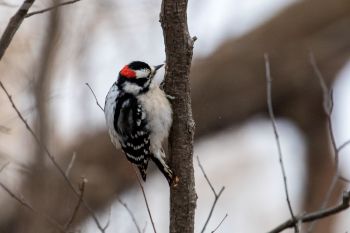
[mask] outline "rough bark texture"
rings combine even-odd
[[[169,145],[170,165],[179,179],[178,185],[171,187],[170,196],[170,233],[193,233],[194,229],[194,219],[196,204],[196,199],[193,163],[193,150],[194,122],[192,116],[189,75],[190,71],[193,49],[194,40],[189,35],[187,24],[187,1],[183,0],[179,1],[163,0],[160,18],[164,36],[165,43],[166,61],[165,88],[166,93],[176,98],[172,102],[174,120],[169,139]]]

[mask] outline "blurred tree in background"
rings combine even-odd
[[[116,152],[109,139],[101,120],[100,111],[93,103],[93,98],[84,85],[86,81],[96,83],[97,90],[101,89],[97,83],[105,83],[108,87],[115,77],[119,66],[141,56],[152,60],[152,48],[161,54],[165,49],[161,39],[155,40],[148,34],[162,34],[158,23],[159,3],[154,1],[140,3],[108,0],[96,1],[81,0],[75,4],[26,19],[15,36],[0,63],[0,79],[8,88],[21,111],[42,141],[48,146],[63,168],[67,167],[74,153],[77,155],[69,176],[73,183],[79,185],[82,175],[88,179],[84,195],[85,199],[96,212],[106,211],[117,195],[129,191],[137,183],[132,170],[120,152]],[[307,57],[311,49],[328,86],[333,84],[337,75],[350,59],[350,2],[346,0],[320,1],[306,0],[293,3],[254,29],[237,38],[226,37],[218,47],[208,55],[195,58],[191,72],[193,113],[196,123],[195,140],[214,135],[218,132],[233,126],[238,126],[255,116],[267,114],[266,87],[263,54],[269,52],[274,84],[272,99],[277,117],[287,118],[301,130],[306,147],[306,171],[302,210],[307,212],[319,209],[329,188],[334,172],[334,160],[332,156],[326,115],[322,106],[322,90]],[[5,95],[0,94],[0,163],[11,162],[2,173],[0,179],[24,198],[38,210],[63,224],[73,211],[76,199],[56,170],[37,146],[15,114]],[[24,232],[31,233],[50,232],[51,226],[40,216],[28,211],[1,191],[0,198],[4,210],[0,214],[0,232]],[[21,3],[1,3],[0,10],[2,31]],[[317,222],[313,232],[322,233],[334,232],[337,215]],[[339,181],[329,204],[336,204],[347,184]],[[90,216],[85,208],[81,208],[73,224],[78,227]],[[137,11],[144,24],[136,26],[129,22],[133,10]],[[31,10],[38,10],[50,6],[56,2],[37,1]],[[68,127],[59,119],[63,117],[75,127]],[[106,59],[114,60],[114,67],[107,67]],[[105,76],[109,71],[105,69],[111,69],[114,74],[110,77]],[[231,22],[232,27],[241,22]],[[65,104],[60,103],[59,99],[65,99]],[[220,160],[220,151],[215,156]],[[109,37],[98,38],[102,34]]]

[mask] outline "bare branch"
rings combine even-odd
[[[316,63],[316,61],[313,53],[311,51],[309,54],[310,62],[314,71],[316,75],[319,80],[320,85],[322,90],[323,96],[323,105],[325,113],[329,116],[331,115],[333,108],[333,103],[330,92],[325,82],[325,80],[323,76]]]
[[[73,152],[72,158],[71,159],[69,163],[65,172],[65,174],[68,178],[70,173],[70,172],[74,164],[76,157],[76,152]]]
[[[82,202],[84,194],[85,188],[85,184],[87,183],[87,179],[84,177],[82,177],[82,180],[79,187],[80,193],[80,195],[77,203],[75,208],[74,209],[70,218],[66,224],[65,226],[65,230],[68,230],[71,225],[73,222],[77,214]]]
[[[78,199],[80,198],[80,194],[79,193],[74,187],[74,186],[66,175],[64,171],[57,162],[55,158],[50,152],[46,146],[46,145],[42,144],[40,140],[33,130],[29,125],[20,112],[14,103],[11,96],[6,89],[1,81],[0,82],[0,86],[3,90],[8,98],[13,108],[16,112],[18,116],[24,124],[26,128],[30,133],[35,140],[38,146],[45,152],[49,159],[68,185],[74,194]],[[102,233],[105,232],[106,227],[107,226],[103,227],[102,226],[93,210],[91,209],[84,199],[82,199],[82,202],[84,206],[89,212],[96,224],[98,228]]]
[[[228,214],[226,214],[222,220],[220,222],[216,228],[212,231],[211,232],[211,233],[215,233],[215,231],[217,231],[220,226],[221,226],[224,221],[228,216]]]
[[[106,223],[104,229],[107,229],[109,227],[110,223],[111,216],[112,212],[111,214],[112,210],[110,206],[109,209],[108,214],[108,218]]]
[[[85,83],[88,87],[92,93],[95,99],[96,103],[100,109],[104,112],[104,108],[100,105],[96,96],[93,90],[89,84],[87,83]]]
[[[336,214],[349,208],[350,195],[350,191],[346,191],[348,192],[344,192],[343,196],[342,201],[341,203],[333,207],[323,210],[313,212],[299,217],[295,217],[294,219],[290,219],[286,221],[274,229],[268,232],[269,233],[276,233],[281,232],[286,229],[289,228],[293,227],[299,222],[304,222],[302,223],[310,222],[331,216]]]
[[[55,5],[51,7],[36,11],[34,11],[30,13],[26,14],[25,18],[27,18],[37,14],[41,14],[49,11],[54,10],[60,7],[71,4],[75,3],[79,1],[82,1],[80,0],[73,0],[71,1],[63,2]]]
[[[273,111],[272,99],[271,94],[272,96],[271,88],[272,90],[272,82],[270,68],[269,59],[268,54],[264,54],[265,64],[266,73],[267,91],[267,100],[268,110],[270,117],[274,133],[278,151],[279,159],[279,161],[282,173],[284,184],[285,196],[286,194],[286,199],[291,217],[295,220],[295,216],[293,212],[291,204],[288,190],[287,179],[286,173],[284,165],[282,151],[280,143],[279,136],[275,119]],[[299,231],[297,226],[295,224],[295,231],[297,232]]]
[[[1,181],[0,184],[0,185],[5,192],[9,194],[9,196],[13,198],[15,200],[20,204],[25,207],[33,213],[43,218],[44,219],[51,225],[63,233],[66,233],[65,229],[61,226],[58,222],[47,215],[41,213],[36,210],[28,203],[24,199],[24,198],[19,197],[2,183]]]
[[[205,171],[203,167],[200,162],[198,155],[197,157],[197,161],[200,168],[205,178],[211,189],[213,193],[215,198],[211,208],[207,219],[201,231],[201,233],[204,233],[205,230],[209,221],[210,220],[215,207],[217,202],[225,188],[224,186],[220,189],[219,193],[216,192],[208,177],[207,176]]]
[[[138,183],[142,191],[143,196],[144,198],[147,209],[152,225],[154,232],[155,233],[157,233],[155,226],[150,210],[148,202],[144,189],[137,172],[134,166],[132,166],[134,170]]]
[[[323,94],[323,106],[327,117],[328,123],[329,132],[333,149],[335,157],[336,167],[337,170],[338,168],[339,156],[334,134],[332,124],[331,116],[333,108],[334,103],[333,102],[332,93],[327,86],[324,80],[324,78],[321,72],[318,67],[313,53],[311,52],[309,53],[310,63],[319,81]]]
[[[309,60],[317,78],[318,78],[323,94],[323,104],[325,113],[327,117],[328,129],[330,135],[331,143],[335,160],[335,173],[333,177],[329,188],[327,192],[324,200],[321,205],[320,210],[324,209],[330,201],[331,196],[335,189],[338,180],[348,181],[341,176],[339,170],[339,152],[350,143],[350,140],[344,143],[339,147],[337,147],[335,136],[333,130],[333,126],[331,116],[334,104],[333,100],[332,93],[327,86],[324,80],[324,78],[319,68],[318,68],[316,60],[314,55],[311,51],[309,54]],[[307,231],[308,233],[312,232],[314,226],[313,222],[309,227]]]
[[[349,140],[345,142],[337,148],[337,151],[338,153],[343,149],[350,144],[350,140]]]
[[[36,0],[25,0],[22,4],[21,6],[15,14],[11,18],[6,28],[1,37],[0,42],[0,61],[4,55],[6,50],[11,42],[15,34],[22,23],[28,11],[34,2]]]
[[[200,168],[202,172],[202,173],[210,187],[215,196],[217,196],[217,194],[208,177],[207,176],[205,171],[200,161],[198,155],[197,158],[198,165]]]
[[[126,209],[130,216],[136,228],[139,233],[142,233],[140,228],[138,224],[134,215],[127,205],[127,204],[122,201],[118,196],[117,198],[118,202]]]

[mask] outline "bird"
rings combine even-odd
[[[165,64],[153,66],[141,61],[132,61],[121,69],[117,79],[111,87],[106,97],[104,110],[106,123],[111,141],[117,149],[121,147],[127,159],[138,168],[142,179],[146,181],[148,161],[152,160],[166,178],[170,186],[176,184],[178,179],[166,162],[166,156],[161,143],[168,137],[172,122],[172,108],[167,96],[160,86],[160,82],[155,79],[156,72]]]

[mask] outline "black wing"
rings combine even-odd
[[[148,161],[150,157],[150,138],[149,140],[150,133],[146,126],[146,114],[144,110],[135,97],[129,94],[125,93],[120,93],[116,100],[116,109],[114,119],[114,125],[115,129],[119,135],[119,140],[123,150],[125,153],[129,161],[136,164],[142,170],[146,170]]]

